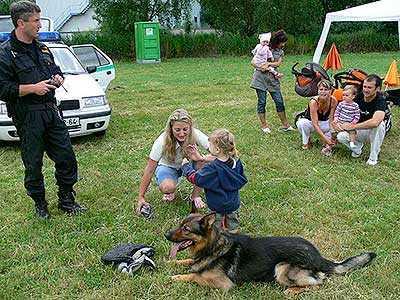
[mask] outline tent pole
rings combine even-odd
[[[327,20],[330,18],[328,16],[325,21],[323,29],[314,54],[313,58],[313,62],[318,63],[322,54],[323,49],[326,41],[331,23],[331,20]]]
[[[399,43],[399,51],[400,49],[400,19],[398,22],[398,29]]]

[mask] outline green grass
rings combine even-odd
[[[137,217],[133,213],[140,181],[153,142],[164,126],[168,116],[175,108],[186,108],[194,116],[198,128],[207,133],[218,127],[228,127],[235,135],[249,181],[241,192],[241,231],[253,235],[300,235],[312,241],[326,257],[339,260],[365,251],[377,251],[378,257],[370,266],[344,276],[334,276],[319,288],[311,289],[296,298],[305,299],[397,299],[400,293],[399,216],[400,174],[399,151],[400,146],[399,107],[394,107],[394,126],[385,140],[380,157],[380,163],[375,167],[366,166],[368,147],[359,159],[352,159],[350,153],[342,146],[335,148],[332,158],[323,157],[317,144],[309,151],[301,151],[301,137],[298,132],[278,133],[279,121],[269,97],[267,104],[267,116],[273,131],[268,137],[262,134],[256,114],[256,95],[249,85],[252,73],[248,58],[203,58],[170,60],[157,64],[116,63],[117,77],[108,93],[113,112],[109,129],[104,137],[89,136],[72,140],[79,164],[79,181],[75,186],[81,203],[90,207],[90,212],[76,216],[68,216],[57,210],[56,189],[52,162],[46,158],[44,168],[50,211],[53,217],[49,222],[37,221],[33,215],[33,202],[26,196],[23,184],[23,168],[18,144],[0,143],[0,198],[0,299],[281,299],[292,298],[283,295],[283,288],[275,284],[249,283],[238,287],[226,294],[190,283],[174,283],[169,276],[187,271],[170,263],[167,256],[170,246],[162,234],[177,224],[188,212],[191,186],[186,182],[179,187],[178,200],[172,203],[161,202],[161,195],[153,181],[146,196],[156,210],[159,218],[150,221]],[[121,242],[142,242],[155,247],[157,270],[153,271],[143,268],[134,277],[128,277],[101,263],[100,257],[113,246]],[[290,67],[299,60],[301,67],[312,57],[287,56],[281,70],[285,75],[282,81],[282,89],[289,119],[292,124],[294,115],[307,106],[307,100],[294,94],[294,76],[290,74]],[[393,58],[399,58],[397,53],[341,55],[345,68],[358,67],[384,76]],[[187,254],[181,253],[180,257],[185,258]]]

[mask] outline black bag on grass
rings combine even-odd
[[[117,245],[101,257],[102,262],[106,264],[111,264],[116,267],[122,273],[127,273],[132,274],[140,268],[144,264],[148,265],[153,269],[156,267],[154,262],[149,258],[154,256],[155,252],[154,248],[141,244],[126,243],[122,243]]]
[[[122,243],[115,246],[109,251],[101,257],[101,260],[106,264],[118,264],[122,262],[128,262],[128,263],[132,262],[132,257],[135,252],[145,247],[147,247],[143,244],[123,243]]]

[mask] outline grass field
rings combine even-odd
[[[248,58],[202,58],[171,60],[156,64],[116,63],[117,77],[107,95],[113,110],[110,127],[104,137],[89,136],[72,140],[79,164],[79,181],[76,185],[79,201],[91,209],[88,213],[71,217],[57,210],[56,189],[52,163],[47,157],[44,164],[47,192],[52,218],[49,222],[37,221],[33,215],[33,202],[26,196],[23,184],[23,168],[18,144],[0,143],[0,299],[285,299],[292,297],[283,295],[283,288],[275,284],[251,283],[242,285],[227,293],[216,291],[190,283],[174,283],[169,276],[187,271],[169,262],[168,255],[170,245],[162,234],[177,224],[189,212],[190,185],[185,181],[179,189],[177,202],[162,203],[161,194],[153,181],[145,198],[153,204],[158,217],[150,221],[133,214],[141,178],[153,142],[165,125],[168,116],[175,108],[186,108],[194,116],[198,128],[207,133],[218,127],[227,127],[235,134],[249,183],[241,190],[241,231],[253,235],[300,235],[312,241],[326,257],[339,260],[365,251],[376,251],[378,256],[371,266],[343,276],[334,276],[323,285],[292,298],[304,299],[399,299],[400,263],[400,214],[399,107],[394,108],[394,126],[386,138],[380,156],[380,163],[374,167],[367,166],[368,146],[359,159],[352,159],[350,153],[342,146],[335,147],[333,156],[329,158],[320,155],[320,147],[316,142],[310,151],[302,151],[300,132],[282,133],[278,131],[280,125],[270,98],[267,103],[267,116],[273,131],[271,135],[263,136],[256,114],[256,95],[249,85],[252,73]],[[153,271],[143,268],[131,278],[101,263],[100,257],[113,246],[122,242],[141,242],[155,247],[157,270]],[[294,76],[290,74],[290,68],[297,61],[302,66],[312,57],[288,56],[280,71],[284,73],[282,88],[288,116],[292,124],[295,113],[307,107],[307,100],[294,94]],[[398,52],[381,54],[357,54],[341,55],[345,68],[358,67],[384,76],[393,58],[400,58]],[[187,254],[181,252],[179,258],[185,258]]]

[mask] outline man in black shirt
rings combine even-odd
[[[46,45],[37,41],[41,27],[40,18],[40,8],[35,3],[28,1],[19,1],[10,5],[11,18],[16,30],[11,31],[10,39],[0,45],[0,99],[6,102],[8,114],[12,118],[21,142],[21,154],[25,169],[25,186],[27,193],[35,202],[36,217],[42,219],[48,219],[50,216],[48,211],[42,169],[44,151],[55,163],[55,175],[58,187],[59,209],[73,213],[87,210],[76,202],[73,187],[77,180],[77,163],[67,129],[56,106],[55,89],[63,83],[63,76],[61,70],[54,62],[53,56]]]
[[[358,123],[354,124],[350,123],[338,124],[336,129],[340,131],[337,137],[338,141],[350,149],[353,157],[360,157],[364,143],[371,143],[371,148],[369,158],[366,163],[372,166],[378,164],[378,157],[385,135],[385,112],[387,109],[387,103],[380,91],[380,87],[382,81],[380,77],[374,74],[371,74],[364,79],[362,93],[356,97],[355,102],[359,105],[360,111],[360,119]],[[356,148],[350,148],[349,134],[344,130],[356,130]]]

